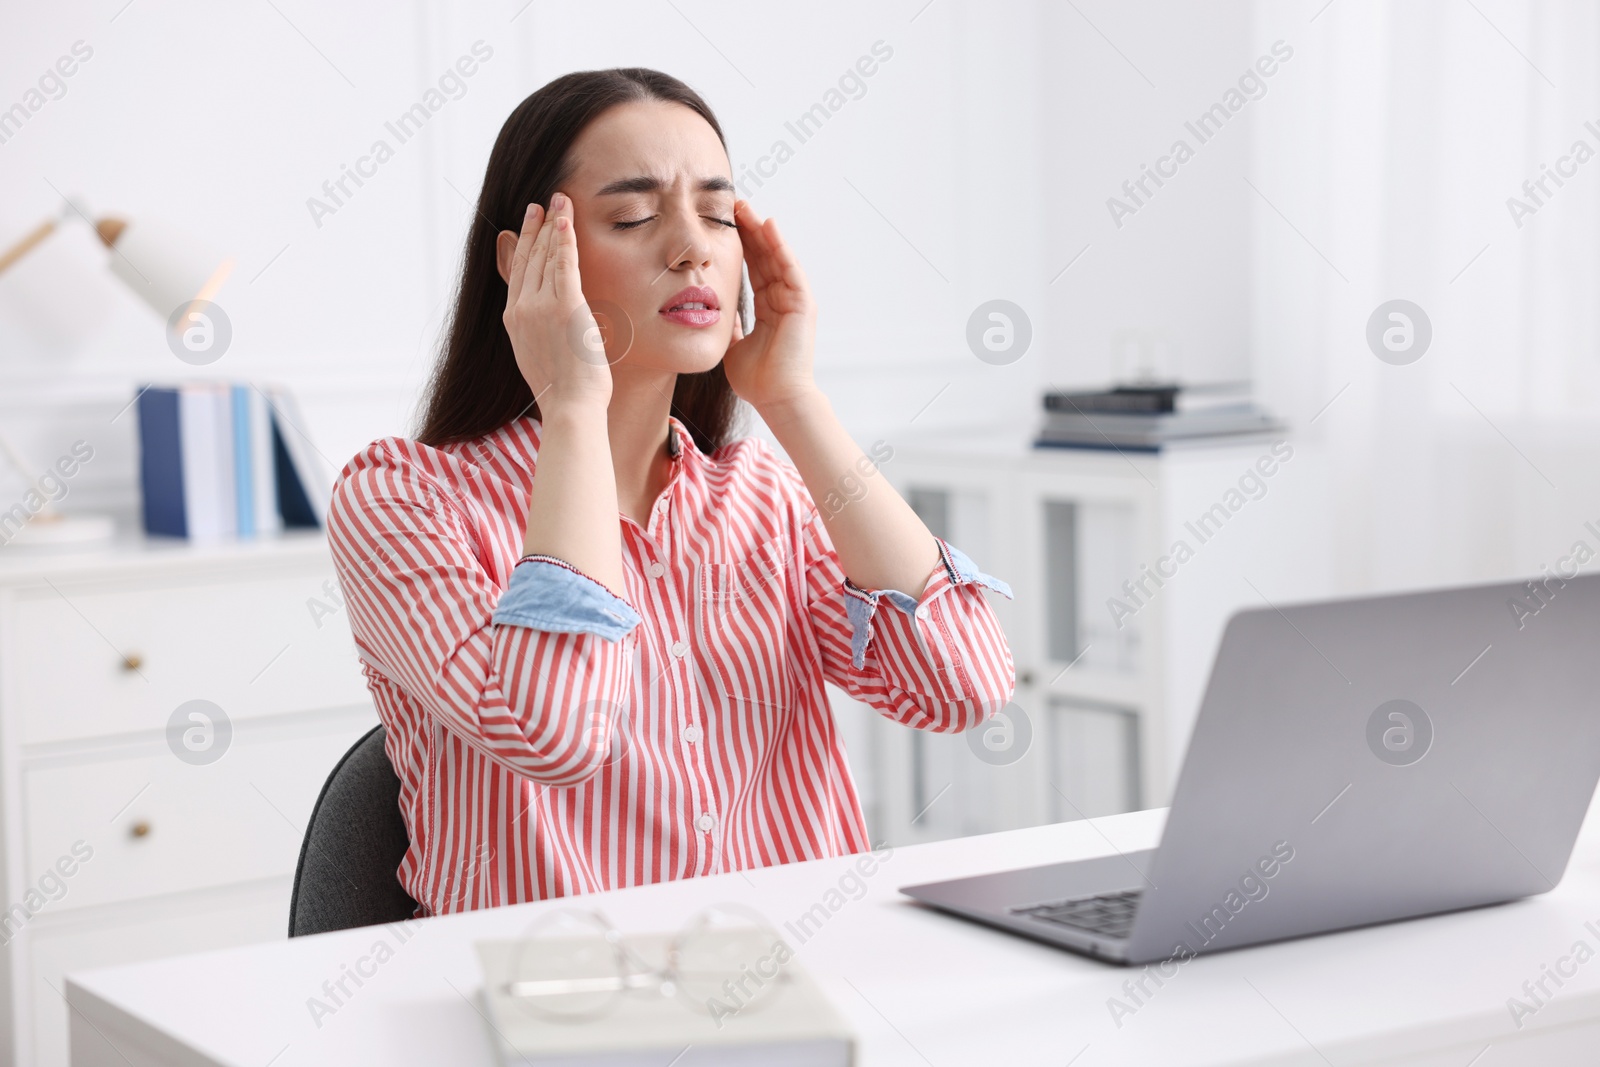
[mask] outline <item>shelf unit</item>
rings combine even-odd
[[[893,725],[835,692],[874,840],[909,843],[1103,815],[1167,804],[1222,630],[1234,609],[1326,593],[1315,496],[1308,462],[1283,434],[1227,438],[1146,452],[1032,447],[1011,429],[895,441],[880,471],[930,527],[1013,588],[1015,600],[986,592],[1012,643],[1018,686],[1004,717],[968,735],[933,735]],[[1171,575],[1158,583],[1148,570],[1158,566]],[[1132,611],[1112,613],[1113,597]],[[1122,584],[1144,582],[1132,595]],[[1181,540],[1191,552],[1173,552]]]
[[[317,532],[201,547],[174,540],[133,538],[100,548],[37,554],[0,549],[0,910],[0,1065],[64,1066],[68,1061],[68,1016],[62,976],[73,971],[286,937],[290,888],[305,824],[327,774],[347,748],[377,721],[334,585],[334,568],[324,536]],[[219,710],[201,732],[174,740],[173,721],[201,726],[182,709],[201,699]]]

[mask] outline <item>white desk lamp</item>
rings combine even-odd
[[[105,217],[95,221],[74,200],[68,199],[57,217],[45,220],[0,255],[0,275],[49,237],[64,222],[78,216],[91,226],[109,254],[110,271],[160,316],[167,330],[172,322],[187,322],[187,316],[174,314],[179,310],[213,298],[235,266],[231,258],[221,260],[188,235],[155,222],[132,224],[120,218]],[[34,493],[44,503],[35,510],[18,500],[32,515],[1,547],[56,547],[103,544],[112,538],[114,527],[110,516],[90,514],[63,515],[41,488],[43,470],[26,461],[0,432],[0,454],[30,482],[26,497]],[[0,508],[0,522],[10,508],[9,501]]]

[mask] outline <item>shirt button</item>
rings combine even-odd
[[[698,725],[690,724],[684,728],[681,735],[683,740],[687,743],[692,744],[696,743],[700,740],[702,735],[701,730]]]
[[[715,818],[709,813],[702,813],[696,820],[695,825],[701,832],[709,832],[715,827]]]
[[[925,605],[917,608],[915,614],[917,618],[925,620],[929,617],[930,611],[929,607]]]
[[[671,647],[671,651],[674,656],[681,658],[687,653],[689,645],[684,641],[680,640],[673,643]]]
[[[659,562],[652,562],[646,569],[648,575],[653,578],[660,578],[665,572],[665,566]]]

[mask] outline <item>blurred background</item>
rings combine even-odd
[[[113,520],[119,544],[140,532],[139,430],[130,402],[149,382],[272,381],[295,396],[306,455],[326,482],[368,440],[411,431],[490,147],[511,108],[550,78],[575,69],[644,64],[686,79],[720,115],[741,192],[784,225],[820,301],[817,377],[855,438],[895,450],[882,470],[936,529],[1018,593],[993,602],[1011,634],[1020,680],[1006,736],[920,738],[837,698],[875,839],[900,843],[1165,804],[1225,618],[1239,606],[1544,574],[1600,549],[1600,319],[1600,64],[1600,9],[1556,2],[953,0],[755,6],[714,0],[361,4],[105,2],[8,7],[0,27],[0,248],[61,220],[0,277],[0,512],[25,499],[35,476],[84,441],[92,448],[53,510]],[[322,548],[283,551],[0,548],[0,717],[6,717],[7,899],[17,900],[61,847],[24,836],[49,775],[163,751],[161,724],[178,701],[204,697],[228,712],[238,746],[271,722],[306,773],[259,792],[276,856],[291,860],[317,787],[342,748],[371,721]],[[1242,383],[1279,432],[1155,450],[1032,448],[1046,396],[1138,382]],[[175,357],[160,313],[134,294],[89,222],[111,217],[178,230],[234,264],[210,295],[232,331],[222,355],[199,365]],[[284,861],[115,890],[72,889],[85,908],[259,884],[267,915],[287,883]],[[60,729],[63,685],[114,708],[141,676],[153,718]],[[997,359],[970,340],[993,300],[1028,338]],[[1125,590],[1183,538],[1196,551],[1164,585]],[[1280,440],[1293,448],[1257,493],[1239,481]],[[161,834],[148,824],[114,846],[134,871]],[[1394,300],[1407,300],[1405,352],[1380,344]],[[208,633],[240,612],[255,617],[250,644]],[[151,629],[197,630],[158,663]],[[1184,531],[1220,501],[1227,524],[1205,539]],[[36,958],[74,960],[73,936],[70,923]],[[161,789],[111,817],[120,829]]]

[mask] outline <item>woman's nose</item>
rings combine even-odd
[[[686,219],[680,218],[676,225],[669,226],[664,234],[664,244],[668,258],[665,264],[666,269],[678,270],[709,266],[711,246],[697,228],[698,219],[692,215]]]

